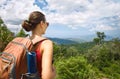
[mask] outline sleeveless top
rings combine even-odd
[[[36,51],[35,49],[36,55],[37,67],[40,77],[41,77],[42,65],[42,52],[40,51],[41,45],[41,44],[44,40],[48,40],[46,39],[41,40],[38,44],[40,45],[38,45]]]

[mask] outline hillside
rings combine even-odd
[[[49,38],[49,39],[58,44],[77,44],[78,42],[72,40],[59,38]]]

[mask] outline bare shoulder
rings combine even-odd
[[[49,54],[47,53],[52,54],[53,52],[53,42],[50,40],[47,40],[43,41],[42,45],[43,43],[42,47],[43,46],[44,55],[48,54],[47,55]],[[51,55],[50,54],[50,56],[51,56]]]
[[[43,44],[44,47],[48,47],[53,46],[53,42],[50,40],[48,39],[44,41]]]
[[[50,40],[48,39],[44,41],[44,44],[50,44],[54,43]]]

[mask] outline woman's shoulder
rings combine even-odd
[[[50,51],[49,52],[52,51],[53,49],[53,43],[50,39],[46,39],[48,40],[43,41],[41,47],[42,50],[46,51]],[[47,52],[45,52],[47,53],[49,53]]]
[[[46,41],[43,41],[43,44],[46,45],[52,45],[53,43],[53,41],[48,38],[44,38],[42,39]]]
[[[51,48],[53,47],[53,43],[50,39],[46,38],[40,38],[42,39],[38,39],[41,40],[36,44],[38,45],[38,49],[41,50]]]

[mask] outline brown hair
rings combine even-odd
[[[38,11],[35,11],[31,13],[28,20],[24,20],[22,24],[22,26],[26,31],[30,31],[34,29],[38,23],[39,24],[41,21],[45,22],[45,15],[42,13]]]

